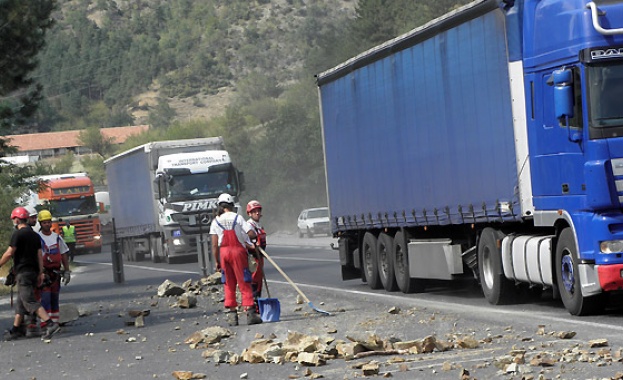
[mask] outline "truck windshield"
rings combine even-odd
[[[94,196],[92,195],[74,199],[51,200],[49,204],[50,211],[54,217],[63,217],[79,215],[83,215],[94,214],[98,211]]]
[[[169,182],[168,195],[169,201],[176,201],[192,199],[199,199],[209,197],[216,197],[225,192],[232,194],[237,193],[238,189],[236,176],[233,167],[228,170],[212,172],[177,175],[172,176]]]
[[[623,64],[619,63],[610,65],[589,66],[587,69],[588,88],[590,103],[590,118],[589,122],[591,127],[598,128],[620,127],[623,126]]]

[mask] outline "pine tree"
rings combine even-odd
[[[40,99],[41,88],[29,74],[38,66],[37,54],[44,45],[45,32],[53,25],[51,13],[55,8],[56,0],[2,0],[0,4],[0,68],[3,72],[0,76],[0,132],[6,133],[21,125],[25,124],[27,120],[34,112]],[[0,157],[6,152],[4,144],[0,144]]]

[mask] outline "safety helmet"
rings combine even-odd
[[[11,219],[13,219],[17,218],[22,220],[26,220],[29,216],[29,212],[23,207],[17,207],[15,208],[14,208],[11,214]]]
[[[218,202],[216,203],[220,204],[223,203],[234,204],[234,200],[232,196],[230,194],[224,193],[218,197]]]
[[[52,214],[47,210],[43,210],[39,212],[38,216],[38,220],[39,222],[46,221],[51,221],[52,219]]]
[[[248,202],[246,209],[247,214],[250,214],[253,210],[258,209],[262,209],[262,205],[256,200],[252,200]]]
[[[29,217],[36,217],[38,214],[37,210],[32,206],[26,206],[25,208],[28,212],[29,213]]]

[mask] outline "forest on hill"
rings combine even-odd
[[[58,0],[52,16],[56,23],[47,31],[44,48],[39,53],[39,65],[31,76],[42,88],[38,111],[32,118],[14,126],[7,134],[77,129],[97,130],[114,126],[149,124],[152,131],[131,139],[118,149],[124,149],[154,140],[222,135],[237,166],[245,172],[248,191],[243,200],[260,199],[265,206],[269,228],[291,227],[300,209],[327,204],[317,92],[313,76],[367,49],[419,26],[444,13],[468,2],[454,0]],[[87,157],[83,163],[85,168],[103,181],[102,161],[116,151],[106,150],[98,157]]]

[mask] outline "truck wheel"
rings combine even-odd
[[[131,239],[125,238],[127,239],[123,239],[123,243],[122,245],[123,251],[123,255],[126,261],[131,262],[135,261],[134,258],[133,252],[133,248],[131,243]]]
[[[314,235],[312,231],[308,228],[307,229],[307,237],[309,238],[313,238]]]
[[[384,232],[379,235],[377,246],[378,266],[379,277],[384,289],[389,292],[395,291],[398,289],[394,272],[393,253],[393,238]]]
[[[574,235],[571,228],[565,228],[560,235],[556,247],[556,256],[555,260],[556,272],[556,279],[560,295],[564,305],[570,314],[578,316],[592,314],[599,311],[604,305],[603,293],[593,296],[587,297],[583,297],[581,293],[581,287],[578,269],[578,258]]]
[[[393,261],[393,265],[397,286],[404,294],[415,293],[420,293],[425,291],[425,281],[421,279],[413,279],[410,277],[409,266],[407,242],[405,234],[400,231],[395,234],[393,241],[392,255]]]
[[[162,242],[160,238],[156,236],[150,238],[150,252],[151,260],[153,263],[157,263],[161,262],[162,256],[163,247],[162,246]]]
[[[304,234],[304,232],[300,229],[298,229],[298,236],[299,238],[303,238]]]
[[[503,273],[501,251],[497,242],[505,237],[501,232],[492,228],[485,228],[481,234],[478,246],[478,262],[480,282],[485,297],[489,303],[496,305],[508,303],[512,295],[513,283],[506,278]]]
[[[368,285],[372,289],[380,289],[382,286],[379,275],[378,267],[377,248],[377,238],[372,233],[368,232],[364,236],[362,250],[362,255],[364,270]]]

